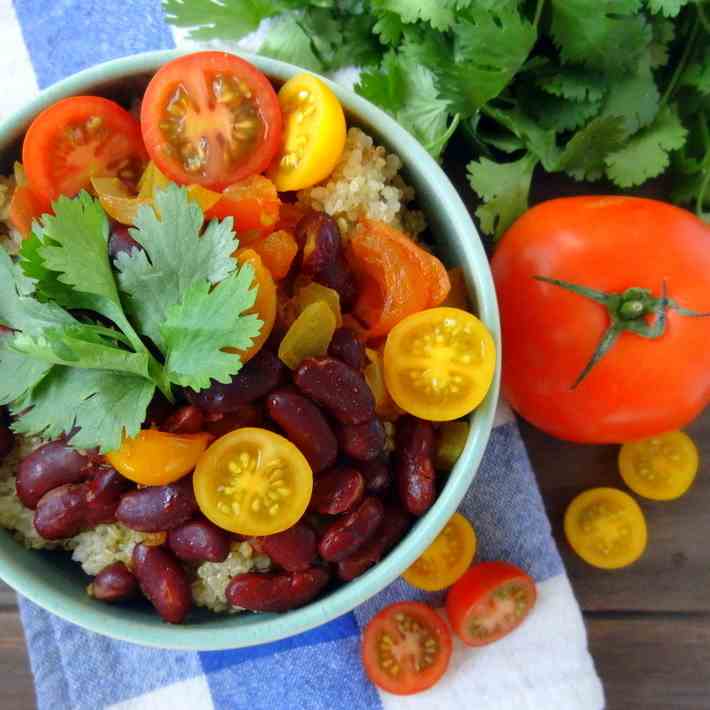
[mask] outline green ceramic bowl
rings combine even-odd
[[[176,649],[209,650],[250,646],[292,636],[343,615],[387,586],[421,554],[450,518],[473,481],[492,428],[499,387],[499,368],[488,396],[471,418],[471,433],[464,452],[434,506],[386,558],[367,573],[301,609],[279,615],[269,614],[218,615],[201,610],[192,614],[187,624],[175,626],[164,623],[146,606],[113,606],[90,600],[84,591],[88,579],[66,553],[27,551],[4,530],[0,531],[0,577],[20,593],[49,611],[94,632],[145,645]],[[416,189],[419,206],[425,211],[440,254],[452,265],[461,265],[477,312],[499,342],[500,334],[498,309],[489,265],[476,230],[462,200],[440,167],[407,132],[385,113],[352,92],[330,84],[347,111],[349,118],[402,158],[407,179]],[[5,173],[18,154],[21,138],[31,119],[41,110],[60,99],[72,95],[97,93],[113,97],[123,96],[163,64],[185,52],[159,51],[118,59],[87,69],[50,87],[20,111],[0,123],[0,166]],[[284,81],[302,70],[294,66],[257,56],[245,57],[276,81]]]

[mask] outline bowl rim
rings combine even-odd
[[[484,401],[472,415],[472,427],[464,450],[436,502],[389,555],[363,575],[305,607],[279,615],[261,614],[259,620],[238,626],[147,624],[140,619],[127,616],[119,625],[107,616],[100,605],[90,609],[71,597],[63,597],[39,576],[29,576],[20,563],[0,556],[0,577],[22,595],[52,613],[90,631],[120,640],[166,649],[204,651],[245,647],[275,641],[307,631],[349,612],[381,591],[401,574],[433,540],[456,510],[476,475],[492,429],[499,394],[501,353],[499,313],[493,280],[486,254],[475,226],[460,196],[439,165],[410,134],[383,111],[352,91],[321,77],[332,88],[347,111],[365,119],[381,133],[389,150],[399,155],[405,167],[411,162],[423,165],[428,175],[427,183],[437,202],[446,205],[451,234],[457,234],[467,284],[475,295],[479,316],[493,334],[497,349],[496,369],[492,385]],[[0,152],[19,137],[32,118],[45,107],[66,96],[77,95],[105,83],[150,72],[174,58],[199,51],[194,49],[175,49],[145,52],[111,60],[80,71],[50,86],[21,108],[0,122]],[[305,69],[284,62],[246,52],[229,51],[251,62],[269,77],[283,80]]]

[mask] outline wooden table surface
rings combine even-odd
[[[710,706],[710,516],[710,410],[688,430],[701,448],[702,467],[695,484],[687,496],[670,503],[641,502],[649,525],[649,546],[643,559],[626,570],[607,572],[589,567],[570,552],[561,535],[561,520],[566,505],[581,489],[601,485],[621,486],[616,467],[617,447],[581,446],[557,441],[521,422],[521,428],[566,565],[586,619],[591,651],[606,689],[609,710],[697,710]],[[35,707],[32,681],[13,591],[0,583],[0,707],[15,710],[28,710]]]

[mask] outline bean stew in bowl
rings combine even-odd
[[[487,262],[472,223],[451,184],[418,144],[384,114],[353,94],[281,62],[220,52],[155,52],[97,66],[50,88],[26,110],[0,125],[0,220],[0,527],[0,575],[31,600],[91,630],[136,642],[175,648],[211,649],[251,645],[292,635],[346,613],[404,572],[444,526],[470,485],[490,434],[498,387],[497,310]]]

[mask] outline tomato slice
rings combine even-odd
[[[244,535],[255,536],[275,534],[293,526],[305,512],[312,494],[313,474],[308,462],[298,448],[285,438],[268,430],[246,427],[233,431],[214,442],[199,461],[193,477],[196,499],[203,514],[214,523],[224,529]]]
[[[282,152],[270,168],[269,173],[279,191],[293,191],[313,186],[329,176],[342,156],[346,139],[346,123],[342,106],[333,92],[323,81],[311,74],[304,73],[292,77],[280,90],[278,96],[284,116],[284,140]]]
[[[417,693],[430,688],[441,678],[448,666],[452,651],[451,635],[445,622],[432,608],[423,603],[410,601],[396,603],[384,608],[372,618],[365,629],[362,644],[362,658],[367,675],[374,684],[393,694],[406,695]]]
[[[265,171],[282,145],[282,115],[277,96],[267,77],[249,62],[226,52],[206,51],[180,57],[164,65],[152,78],[143,97],[141,113],[141,126],[148,153],[160,170],[173,180],[181,184],[196,183],[219,192],[247,177]]]
[[[260,175],[253,175],[231,185],[223,192],[220,200],[205,215],[207,219],[217,218],[222,219],[228,216],[233,216],[235,230],[242,246],[250,245],[260,238],[272,232],[279,217],[280,201],[274,184],[268,179]]]
[[[125,477],[139,484],[151,486],[168,484],[181,478],[192,471],[213,437],[210,433],[176,434],[147,429],[140,432],[136,437],[124,439],[122,446],[117,450],[106,455],[110,464]]]
[[[600,487],[585,491],[577,496],[567,508],[564,519],[564,528],[567,539],[574,551],[584,560],[593,566],[605,569],[614,569],[628,566],[641,557],[647,545],[647,527],[643,513],[634,499],[625,492],[614,488]]]
[[[475,554],[477,541],[475,531],[467,519],[459,513],[455,513],[433,542],[424,552],[402,575],[405,581],[416,588],[428,591],[438,591],[449,587],[461,577],[470,566]]]
[[[490,333],[481,321],[472,314],[459,309],[442,307],[419,312],[404,319],[389,333],[384,352],[385,378],[388,390],[396,404],[410,414],[431,421],[445,421],[457,419],[471,412],[483,400],[493,380],[496,358],[495,344]]]
[[[12,196],[9,207],[9,219],[13,226],[23,237],[27,237],[31,233],[33,220],[50,211],[49,205],[32,191],[28,185],[18,185],[15,189]]]
[[[482,646],[493,642],[507,635],[521,624],[535,604],[537,596],[535,581],[518,567],[507,562],[495,561],[477,564],[468,570],[449,591],[446,601],[447,614],[453,629],[465,644],[472,646]]]
[[[691,486],[696,476],[699,466],[699,456],[697,448],[690,437],[681,430],[650,438],[624,444],[621,448],[618,462],[621,476],[630,489],[643,497],[655,500],[671,500],[682,496]]]
[[[92,176],[117,177],[131,188],[136,186],[147,159],[139,124],[130,113],[113,101],[97,96],[75,96],[61,100],[45,109],[34,119],[25,136],[22,155],[28,182],[34,192],[47,203],[54,201],[59,195],[73,196],[83,189],[89,189]]]
[[[256,313],[262,322],[262,326],[258,336],[254,340],[252,345],[247,351],[240,351],[227,348],[229,352],[239,353],[242,363],[247,363],[263,346],[269,337],[274,326],[277,310],[277,295],[276,286],[270,272],[264,265],[259,255],[253,249],[239,249],[236,254],[237,261],[241,264],[250,264],[254,270],[254,282],[257,288],[257,293],[254,305],[246,314]]]
[[[384,336],[399,322],[408,316],[424,309],[439,305],[448,295],[450,288],[448,275],[442,263],[435,257],[424,250],[403,233],[381,222],[362,218],[350,240],[345,254],[358,279],[359,295],[353,310],[356,316],[369,325],[369,337]]]

